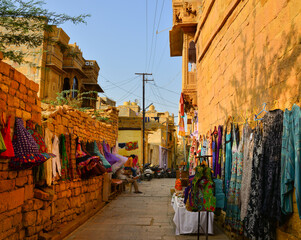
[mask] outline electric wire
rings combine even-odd
[[[133,95],[134,96],[139,97],[137,98],[142,99],[142,97],[127,90],[117,85],[101,74],[98,74],[106,80],[110,82],[111,84],[124,91]],[[175,106],[168,105],[161,102],[156,102],[150,99],[146,98],[145,99],[147,100],[157,104],[160,105],[169,107],[174,108]]]
[[[156,0],[155,12],[153,25],[152,38],[151,44],[150,53],[149,61],[147,67],[147,72],[148,70],[149,69],[152,58],[153,46],[154,36],[155,32],[155,28],[156,20],[157,10],[158,0]]]

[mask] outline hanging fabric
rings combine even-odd
[[[229,186],[227,202],[226,217],[226,221],[225,219],[226,224],[230,225],[232,229],[235,229],[239,234],[243,234],[243,225],[240,219],[240,195],[241,187],[243,156],[243,141],[240,141],[240,143],[238,146],[237,136],[238,135],[234,134],[232,150],[232,159],[231,176]],[[233,127],[233,131],[235,131],[234,126]]]
[[[221,126],[218,126],[218,134],[217,147],[216,160],[215,171],[216,169],[215,175],[217,178],[221,178],[221,174],[222,160],[222,147],[223,131],[223,126],[219,125]]]
[[[264,183],[263,187],[264,191],[263,198],[262,213],[269,219],[273,221],[281,221],[281,199],[280,195],[281,161],[281,147],[282,143],[283,121],[283,111],[278,109],[266,113],[263,118],[262,122],[263,126],[263,148],[264,154],[263,158],[264,162],[263,169],[264,167]]]
[[[246,217],[251,187],[252,165],[253,160],[254,138],[254,134],[252,133],[252,129],[250,128],[248,124],[247,123],[244,127],[243,132],[244,151],[243,160],[243,170],[242,174],[241,193],[241,220],[242,220]]]
[[[8,117],[6,124],[5,123],[4,116],[2,113],[2,123],[4,127],[1,130],[1,132],[3,139],[5,145],[5,151],[0,152],[0,158],[10,158],[15,156],[15,155],[11,138],[10,129],[10,122],[11,116]],[[2,147],[2,151],[4,148],[4,147]]]
[[[252,171],[251,182],[250,199],[248,203],[247,214],[244,220],[244,234],[247,238],[251,239],[266,240],[271,240],[275,239],[275,226],[269,222],[267,218],[262,215],[261,211],[263,196],[264,177],[263,164],[263,152],[262,135],[259,127],[255,129],[254,136],[254,143],[253,158]]]
[[[300,172],[301,166],[301,112],[300,107],[294,104],[291,111],[287,109],[285,110],[283,124],[283,130],[281,154],[281,208],[283,213],[287,215],[293,212],[293,192],[295,187],[296,200],[298,208],[299,216],[301,219],[301,195],[300,191],[301,187],[301,176]]]
[[[60,137],[60,147],[61,165],[61,179],[64,180],[69,180],[70,178],[68,170],[69,168],[69,163],[67,154],[66,145],[66,138],[64,134],[61,134]]]
[[[61,167],[60,154],[60,150],[59,146],[60,142],[58,137],[55,135],[53,140],[52,147],[52,154],[53,152],[56,156],[52,158],[52,162],[53,178],[56,178],[58,172],[59,176],[61,176]]]
[[[52,174],[53,176],[52,169],[53,160],[52,158],[50,159],[44,163],[45,174],[46,184],[49,186],[51,186],[52,182]],[[53,135],[49,129],[47,127],[45,130],[45,143],[47,147],[47,152],[53,153],[52,150],[53,149],[52,145],[52,141]]]
[[[11,168],[16,170],[23,169],[27,169],[41,164],[51,157],[47,154],[43,154],[39,153],[39,148],[37,144],[34,139],[24,126],[23,120],[20,118],[16,118],[15,123],[15,128],[13,140],[12,142],[15,154],[15,157],[11,158],[10,164],[9,164]]]
[[[227,208],[227,202],[229,187],[231,175],[232,159],[232,147],[231,138],[232,140],[231,133],[232,135],[231,130],[229,134],[227,134],[227,126],[225,132],[226,132],[225,143],[225,170],[224,168],[225,174],[224,184],[225,186],[225,211]]]

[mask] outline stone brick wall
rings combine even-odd
[[[291,108],[294,102],[300,105],[301,81],[301,0],[247,0],[243,1],[203,0],[202,13],[199,19],[195,39],[197,51],[197,81],[199,121],[199,132],[204,135],[209,129],[220,124],[223,125],[229,115],[234,116],[236,122],[244,122],[246,117],[253,120],[255,115],[262,109],[263,102],[267,103],[267,110]],[[285,225],[277,229],[277,239],[301,239],[300,222],[295,201],[294,203],[294,213]]]
[[[71,181],[58,181],[53,185],[42,190],[35,188],[32,170],[12,171],[8,166],[9,159],[0,159],[0,239],[37,239],[62,224],[81,218],[84,214],[88,213],[93,209],[101,206],[102,200],[103,176],[99,176],[84,180],[76,178]],[[30,119],[37,123],[42,124],[41,117],[41,102],[37,95],[39,89],[39,85],[29,80],[22,74],[7,64],[1,61],[0,55],[0,115],[4,114],[5,119],[10,115],[11,117],[11,131],[13,136],[13,130],[15,117],[21,117],[25,121]],[[61,107],[52,112],[53,115],[42,123],[49,127],[56,134],[63,133],[67,130],[82,137],[83,139],[90,140],[105,139],[111,146],[115,145],[118,132],[117,129],[118,113],[113,109],[106,114],[113,117],[112,124],[107,124],[101,123],[91,118],[88,114],[82,113],[66,107]],[[75,153],[75,145],[73,149]]]
[[[293,102],[300,103],[301,63],[301,2],[297,0],[247,0],[243,1],[205,0],[202,9],[202,14],[199,20],[197,32],[195,39],[197,51],[197,74],[199,121],[201,132],[204,133],[215,125],[223,124],[228,115],[235,116],[238,121],[244,121],[240,115],[254,118],[254,114],[260,111],[264,102],[267,103],[267,109],[291,107]],[[211,9],[211,2],[214,2]]]

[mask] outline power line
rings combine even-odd
[[[158,31],[160,23],[163,10],[165,0],[163,0],[163,1],[162,5],[159,19],[157,27],[157,30],[156,32],[158,35]]]
[[[147,67],[147,71],[149,67],[151,62],[153,49],[153,44],[155,29],[155,24],[157,9],[158,0],[156,0],[155,13],[153,25],[152,38],[151,45],[150,54],[149,61]]]

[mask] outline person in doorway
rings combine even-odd
[[[123,168],[119,168],[116,172],[116,178],[133,184],[135,190],[134,193],[140,194],[143,192],[139,191],[138,187],[138,183],[137,183],[136,179],[135,179],[124,174],[124,170]]]

